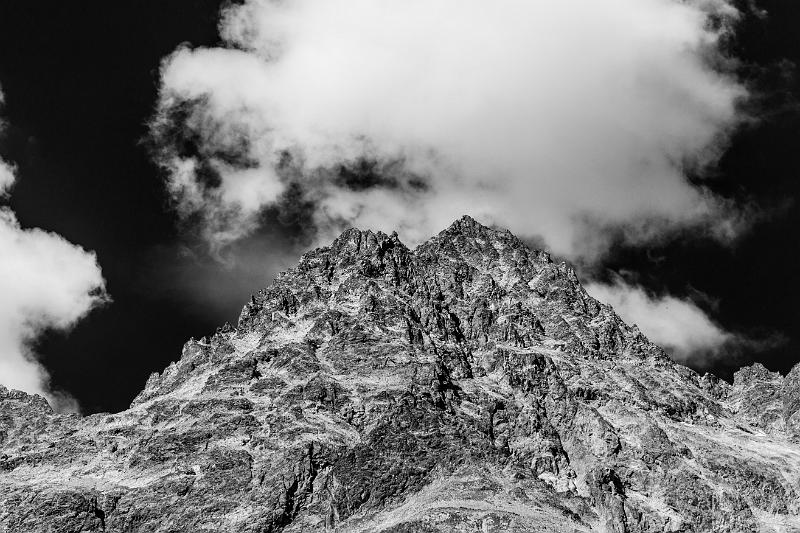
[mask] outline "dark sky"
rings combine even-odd
[[[0,3],[0,81],[7,100],[3,116],[10,126],[0,144],[0,156],[18,165],[18,179],[10,203],[24,226],[49,229],[97,253],[113,302],[84,319],[69,335],[49,335],[36,347],[56,386],[74,395],[87,413],[125,409],[150,374],[177,358],[186,339],[210,334],[225,321],[234,321],[241,303],[290,259],[269,255],[297,232],[296,221],[280,220],[269,235],[259,235],[247,242],[264,261],[263,267],[241,273],[192,254],[167,202],[159,170],[151,163],[146,144],[147,122],[154,109],[160,61],[180,44],[211,45],[217,43],[216,24],[220,2],[209,0],[91,1],[9,1]],[[697,300],[725,328],[759,339],[785,339],[768,347],[748,347],[709,368],[727,379],[739,365],[758,359],[771,369],[785,372],[800,359],[800,278],[798,180],[800,165],[800,109],[796,103],[800,41],[795,35],[800,19],[800,4],[786,1],[759,1],[769,14],[765,19],[750,17],[741,26],[733,51],[743,61],[739,71],[758,95],[751,111],[760,119],[738,132],[711,186],[721,194],[754,204],[762,214],[760,222],[732,248],[690,236],[656,248],[616,250],[605,266],[611,271],[632,271],[639,282],[655,292],[683,294],[694,290],[712,297]]]
[[[0,81],[7,100],[3,115],[10,126],[2,145],[4,157],[18,165],[18,180],[10,202],[23,225],[55,231],[70,240],[96,252],[114,302],[81,322],[68,337],[56,334],[44,340],[38,348],[56,386],[73,393],[87,412],[124,409],[150,374],[179,356],[181,345],[190,337],[212,332],[222,319],[195,309],[193,304],[165,294],[170,280],[158,279],[164,267],[155,256],[178,241],[174,218],[167,205],[160,178],[141,141],[147,133],[146,121],[151,114],[156,94],[160,60],[182,42],[214,44],[219,1],[200,0],[166,1],[153,0],[132,2],[1,2],[0,7]]]

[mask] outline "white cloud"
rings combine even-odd
[[[73,410],[77,408],[75,401],[50,387],[47,372],[37,361],[31,346],[42,332],[49,329],[67,331],[98,304],[106,300],[105,285],[95,254],[69,242],[59,235],[36,228],[26,229],[21,227],[15,215],[8,207],[0,207],[0,385],[45,396],[56,409]],[[12,166],[0,160],[0,193],[6,192],[15,179]]]
[[[15,181],[15,169],[12,165],[0,159],[0,199],[4,198],[8,194],[9,190],[13,185]],[[3,106],[5,100],[4,95],[0,89],[0,106]],[[0,132],[4,127],[4,122],[0,118]]]
[[[15,181],[15,176],[14,167],[2,160],[0,160],[0,199],[7,195],[9,190],[13,185]]]
[[[399,232],[409,244],[426,238],[465,212],[524,236],[541,235],[556,254],[589,257],[603,253],[607,227],[619,227],[630,241],[652,239],[689,226],[726,238],[735,233],[739,213],[685,179],[685,169],[713,164],[738,118],[735,104],[747,93],[732,77],[715,71],[709,64],[719,59],[719,41],[738,15],[727,1],[627,0],[506,0],[499,2],[482,0],[250,0],[224,10],[221,27],[226,48],[178,48],[162,65],[161,101],[153,129],[162,145],[161,161],[170,171],[169,188],[181,213],[202,218],[206,238],[220,247],[256,230],[261,209],[277,202],[290,180],[299,181],[316,204],[316,222],[324,234],[349,224]],[[394,165],[392,186],[345,187],[330,169],[363,157]],[[286,153],[292,153],[299,170],[289,175],[283,167]],[[716,30],[708,14],[718,15],[723,22]]]
[[[723,355],[722,350],[739,341],[737,336],[724,330],[718,325],[701,309],[689,299],[680,299],[673,296],[656,296],[648,293],[641,287],[629,285],[620,279],[611,284],[589,283],[584,287],[596,299],[611,306],[627,323],[635,323],[646,337],[670,352],[673,358],[682,363],[706,364]]]

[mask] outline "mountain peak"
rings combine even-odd
[[[477,221],[469,215],[465,215],[455,221],[447,228],[438,234],[438,236],[449,236],[460,235],[473,238],[480,237],[492,239],[502,236],[514,236],[506,229],[500,229],[485,225]]]
[[[464,215],[452,223],[446,231],[453,230],[461,231],[465,232],[484,231],[490,230],[490,228],[478,222],[469,215]]]
[[[355,228],[349,228],[333,241],[331,248],[353,248],[356,252],[360,252],[362,248],[367,249],[374,248],[378,246],[382,243],[390,241],[395,243],[399,243],[399,238],[395,231],[390,236],[381,231],[375,232],[371,230],[363,230]]]
[[[0,391],[0,531],[209,531],[290,533],[304,531],[376,532],[525,531],[747,531],[800,528],[800,482],[784,473],[800,471],[800,418],[799,369],[791,379],[775,380],[759,366],[742,373],[741,386],[725,387],[669,360],[663,351],[586,293],[571,267],[527,246],[507,230],[492,229],[465,216],[411,252],[394,234],[349,229],[328,246],[310,252],[245,305],[236,327],[223,327],[210,338],[187,342],[179,359],[150,379],[129,410],[77,419],[27,408],[28,399]]]

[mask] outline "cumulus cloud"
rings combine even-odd
[[[286,188],[300,186],[305,201],[312,202],[320,241],[347,225],[398,231],[409,244],[423,240],[465,212],[523,235],[542,238],[554,252],[574,258],[602,256],[609,233],[637,243],[690,227],[727,240],[743,223],[739,210],[686,180],[687,171],[696,176],[717,160],[739,118],[736,105],[748,93],[726,69],[721,48],[739,14],[726,0],[564,0],[557,2],[521,0],[323,0],[249,0],[223,9],[220,26],[223,45],[216,48],[180,48],[162,62],[160,102],[152,127],[159,162],[168,170],[167,186],[183,219],[198,226],[217,250],[258,230],[264,208],[286,205]]]
[[[680,362],[704,367],[718,358],[735,353],[737,343],[755,343],[740,336],[726,331],[713,321],[706,312],[688,298],[679,298],[669,295],[659,296],[648,293],[642,288],[617,279],[612,284],[590,283],[584,288],[596,299],[611,306],[627,323],[635,323],[646,337],[666,349],[674,359]]]
[[[67,395],[51,388],[46,370],[36,360],[33,346],[38,336],[46,330],[67,331],[98,304],[106,300],[105,285],[95,254],[69,242],[59,235],[36,228],[22,228],[11,208],[0,206],[0,310],[0,385],[46,396],[54,408],[61,410],[77,410],[77,403]],[[0,195],[6,194],[15,179],[14,168],[0,159]]]

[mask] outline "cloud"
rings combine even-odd
[[[45,396],[56,410],[77,410],[77,403],[67,395],[52,388],[46,371],[36,359],[33,346],[38,336],[46,330],[67,331],[97,305],[107,300],[104,281],[95,254],[69,242],[59,235],[36,228],[22,228],[14,213],[8,207],[0,206],[0,324],[0,385]],[[0,198],[15,181],[13,167],[0,159]]]
[[[668,351],[675,360],[682,363],[703,367],[722,357],[735,354],[738,345],[746,344],[755,349],[757,343],[736,334],[726,331],[712,320],[704,311],[688,298],[678,298],[670,295],[658,296],[648,293],[641,287],[627,284],[620,278],[609,285],[595,282],[587,284],[585,288],[594,298],[613,307],[619,316],[628,323],[635,323],[645,336]]]
[[[5,198],[16,179],[14,166],[1,159],[0,160],[0,199]],[[0,106],[4,105],[4,95],[0,89]],[[1,118],[0,121],[0,133],[1,133],[5,125]]]
[[[315,227],[322,242],[347,225],[398,231],[408,243],[420,242],[465,212],[523,235],[540,237],[559,255],[594,259],[605,251],[609,235],[619,235],[631,243],[657,239],[687,227],[729,240],[746,222],[737,208],[687,180],[688,171],[696,176],[715,163],[740,119],[736,106],[748,91],[728,72],[721,48],[740,14],[725,0],[564,0],[560,2],[464,0],[249,0],[223,9],[220,26],[224,46],[213,48],[180,47],[162,63],[159,106],[151,127],[158,160],[168,172],[167,186],[178,210],[218,250],[258,230],[263,209],[282,205],[287,187],[301,187],[304,201],[313,202]]]
[[[13,185],[15,181],[15,174],[14,167],[2,160],[0,160],[0,199],[6,196]]]
[[[152,249],[147,261],[152,267],[143,271],[140,286],[155,290],[156,297],[173,302],[179,302],[187,312],[202,322],[207,320],[215,327],[226,321],[235,324],[243,306],[259,288],[267,286],[278,273],[291,267],[296,263],[300,250],[272,235],[260,234],[235,242],[226,254],[226,262],[220,263],[215,257],[209,257],[201,247],[184,245],[164,246]]]

